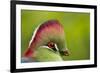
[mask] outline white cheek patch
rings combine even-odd
[[[55,43],[55,47],[58,52],[59,50],[56,44]]]
[[[50,50],[55,51],[53,49],[48,47],[49,46],[42,46],[40,47],[46,48]],[[57,47],[56,43],[55,46],[55,47],[58,52],[59,49]]]
[[[48,46],[43,46],[41,47],[46,48],[50,49]]]
[[[46,48],[50,50],[53,50],[47,46],[41,46],[42,48]]]

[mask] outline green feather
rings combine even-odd
[[[55,51],[50,48],[44,47],[39,47],[38,49],[37,47],[36,54],[36,59],[35,57],[36,61],[42,62],[55,61],[62,61],[62,59],[58,51]]]

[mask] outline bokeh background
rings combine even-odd
[[[42,23],[48,20],[55,19],[56,19],[63,25],[65,33],[66,40],[68,49],[69,49],[71,54],[68,56],[63,56],[63,59],[66,60],[85,60],[90,59],[90,15],[89,13],[71,12],[61,12],[45,11],[29,10],[21,10],[21,54],[23,54],[23,53],[27,48],[30,41],[33,33],[36,27]]]

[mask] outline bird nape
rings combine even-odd
[[[28,47],[24,53],[22,58],[22,62],[35,62],[33,61],[38,62],[54,61],[63,61],[62,57],[60,56],[62,55],[66,56],[69,55],[69,52],[67,48],[66,49],[66,44],[64,31],[63,27],[58,20],[49,20],[45,22],[38,27],[36,29],[34,32],[34,33]]]

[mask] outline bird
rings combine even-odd
[[[69,51],[67,47],[66,48],[66,43],[64,29],[60,22],[59,21],[55,19],[50,19],[52,20],[48,20],[43,23],[36,28],[33,34],[32,38],[29,43],[28,47],[25,51],[22,58],[22,62],[39,62],[54,61],[63,61],[62,57],[61,56],[61,55],[66,56],[70,55],[69,54]]]

